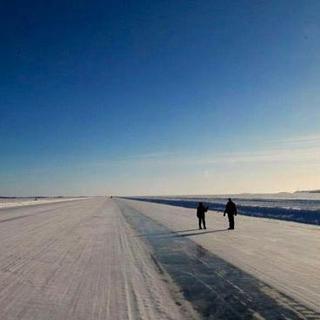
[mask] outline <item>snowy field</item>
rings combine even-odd
[[[197,228],[194,210],[146,202],[118,199],[101,198],[10,208],[0,210],[0,320],[62,320],[87,320],[110,319],[114,320],[221,319],[320,319],[320,264],[318,259],[320,250],[320,228],[316,226],[269,219],[237,216],[235,231],[226,231],[227,220],[218,214],[209,211],[207,219],[208,229],[201,232]]]
[[[36,205],[43,204],[60,202],[67,201],[75,200],[79,200],[79,198],[69,198],[49,197],[43,197],[37,198],[33,197],[19,198],[13,198],[7,197],[9,198],[2,197],[4,198],[0,198],[0,209],[3,208],[8,208],[24,206]]]

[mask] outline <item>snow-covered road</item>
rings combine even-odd
[[[236,216],[236,230],[232,231],[225,230],[228,226],[227,219],[220,213],[209,211],[207,215],[207,230],[197,230],[197,222],[195,210],[172,206],[139,201],[121,199],[120,201],[125,203],[139,212],[175,232],[180,236],[187,237],[197,244],[231,264],[273,287],[306,306],[320,313],[320,228],[316,226],[276,220],[241,216]]]
[[[0,320],[83,319],[87,320],[108,319],[112,320],[141,319],[177,320],[197,318],[196,308],[202,318],[211,319],[301,319],[318,319],[320,286],[319,253],[319,227],[286,222],[238,216],[235,232],[226,231],[226,221],[219,214],[209,213],[207,219],[209,228],[205,231],[196,230],[195,214],[193,210],[170,206],[120,199],[93,198],[83,200],[0,210]],[[211,300],[213,295],[218,300]]]
[[[61,320],[86,320],[167,319],[189,319],[188,313],[183,310],[189,307],[185,304],[178,306],[179,297],[172,291],[165,276],[160,273],[143,241],[135,236],[135,231],[127,224],[118,207],[113,201],[101,198],[30,207],[1,210],[0,215],[0,320],[44,320],[48,319]]]

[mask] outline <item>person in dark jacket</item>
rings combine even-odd
[[[206,229],[205,216],[205,212],[209,211],[208,210],[208,207],[205,207],[202,202],[199,202],[197,209],[197,215],[199,222],[199,229],[202,229],[202,224],[203,226],[203,228]]]
[[[235,203],[229,198],[224,211],[224,217],[227,213],[228,217],[229,223],[229,230],[233,230],[234,228],[234,216],[238,215],[237,214],[237,208]]]

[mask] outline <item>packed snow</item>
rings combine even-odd
[[[236,216],[236,229],[232,231],[225,230],[228,226],[227,218],[220,213],[213,211],[207,212],[207,230],[200,230],[189,231],[198,227],[195,210],[191,209],[142,201],[126,200],[121,200],[126,202],[140,212],[174,231],[182,235],[185,235],[204,248],[232,264],[236,266],[300,302],[320,312],[320,262],[319,258],[320,250],[320,228],[317,226],[270,219],[241,216]]]
[[[104,198],[94,198],[85,200],[0,210],[0,300],[1,320],[42,320],[46,319],[57,320],[94,320],[103,319],[121,320],[142,319],[185,320],[193,318],[191,313],[184,311],[189,308],[187,303],[179,302],[179,293],[175,288],[171,289],[170,280],[159,272],[146,245],[126,222],[119,209],[112,201]]]
[[[318,226],[269,219],[237,216],[235,231],[226,231],[227,221],[220,213],[212,211],[207,212],[207,230],[198,230],[195,210],[191,209],[131,200],[98,198],[40,205],[2,209],[0,213],[0,300],[1,320],[41,320],[45,319],[86,320],[110,319],[114,320],[149,319],[163,320],[198,319],[198,311],[193,303],[183,295],[179,286],[157,259],[151,244],[130,221],[130,210],[125,214],[120,204],[133,208],[145,219],[149,219],[193,244],[235,267],[232,281],[224,276],[224,270],[217,269],[214,264],[208,266],[206,275],[208,281],[219,277],[221,291],[215,292],[216,296],[226,297],[217,307],[221,309],[229,306],[233,294],[228,295],[226,288],[231,285],[238,292],[244,289],[239,283],[247,280],[245,276],[238,284],[237,269],[270,286],[261,286],[260,290],[270,290],[266,293],[269,297],[278,291],[289,297],[286,301],[276,295],[272,296],[279,307],[291,311],[296,315],[291,319],[317,319],[320,309],[320,264],[318,259],[320,250],[320,230]],[[177,260],[175,248],[171,248],[169,239],[168,255],[183,273],[184,266]],[[275,315],[264,319],[287,319],[283,314],[276,314],[268,309],[265,314]],[[205,262],[202,250],[193,252],[200,257],[193,261],[199,265]],[[252,292],[241,292],[242,297],[249,299],[256,299]],[[157,245],[163,235],[154,234],[153,247]],[[253,319],[261,319],[260,312],[251,311]],[[199,291],[195,290],[192,294],[195,300]],[[183,250],[178,255],[191,254]],[[210,319],[215,316],[210,314],[203,319]],[[188,270],[196,270],[191,263]],[[198,275],[190,273],[194,280]],[[204,286],[209,287],[209,283],[202,282]],[[186,286],[194,289],[187,281]],[[167,255],[166,249],[161,253]],[[216,303],[210,300],[205,303]],[[289,301],[297,301],[296,305]],[[147,230],[149,234],[155,231]],[[265,307],[260,305],[260,311]]]

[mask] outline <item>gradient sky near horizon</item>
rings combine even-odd
[[[201,194],[290,191],[320,188],[320,1],[316,0],[180,1],[8,1],[0,4],[0,151],[0,195],[77,195],[120,194],[124,195],[161,194]]]

